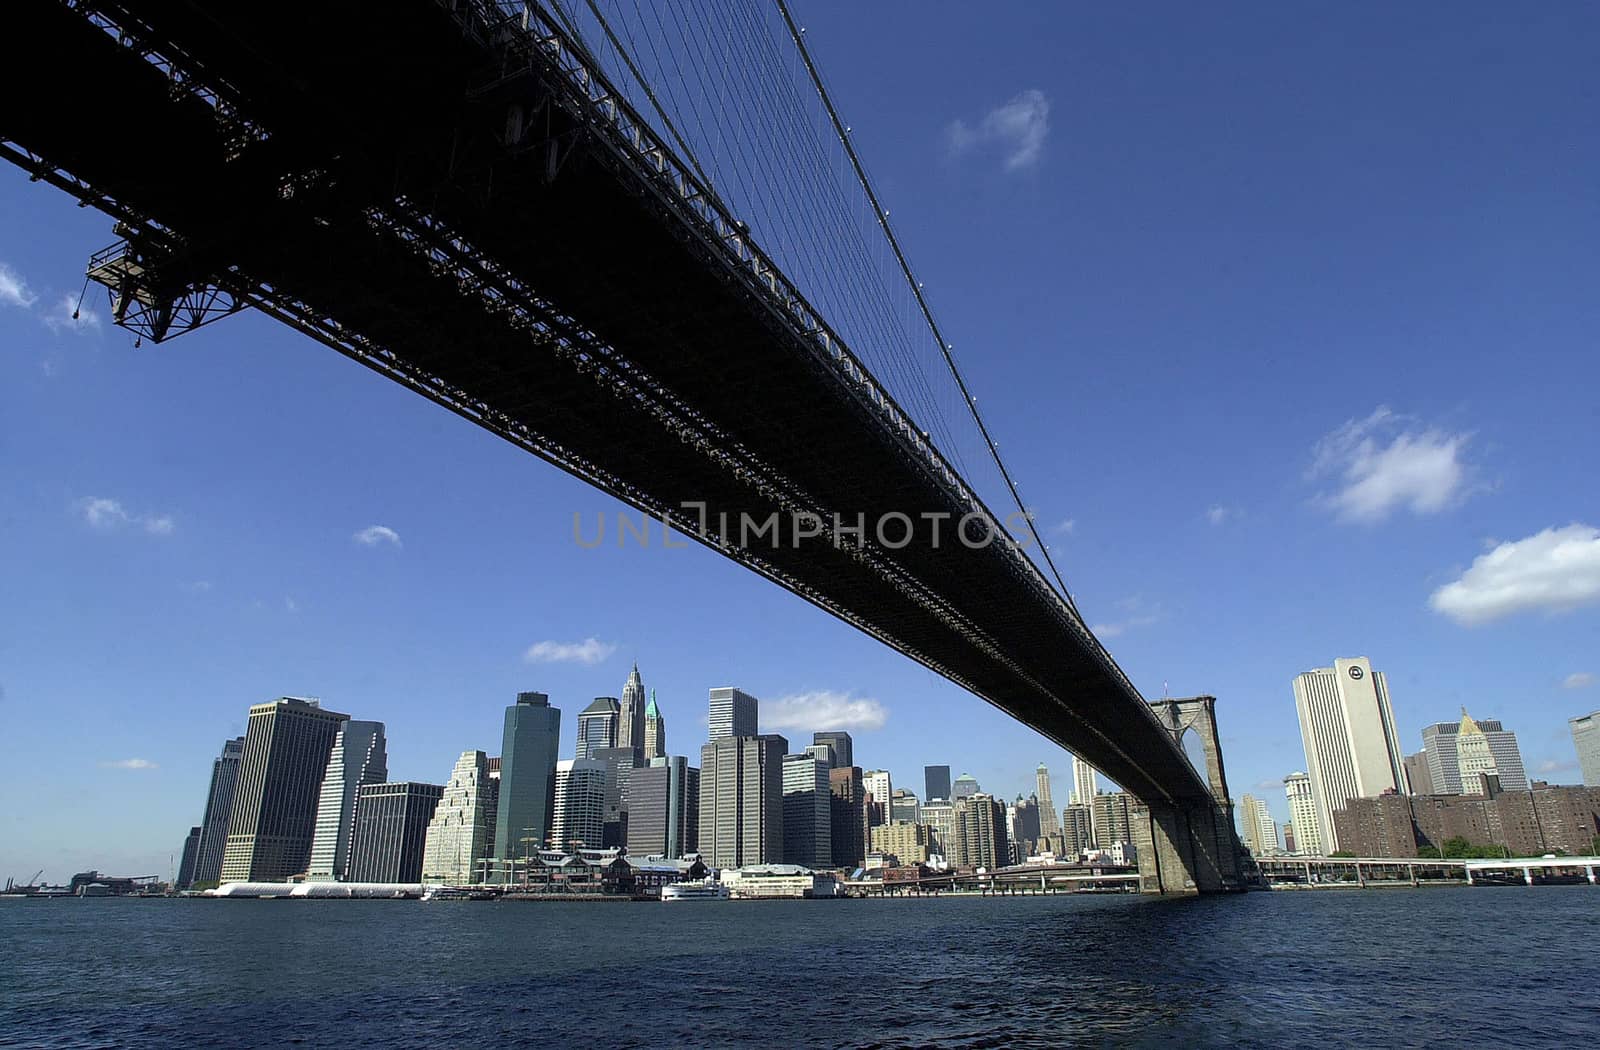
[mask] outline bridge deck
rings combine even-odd
[[[807,512],[869,522],[867,542],[837,544],[828,536],[777,545],[713,545],[970,689],[1087,759],[1141,799],[1209,800],[1206,786],[1078,618],[1022,555],[999,542],[980,549],[918,542],[897,550],[872,538],[871,523],[890,513],[962,516],[982,507],[944,472],[847,358],[800,324],[739,242],[708,221],[664,163],[630,148],[561,59],[515,27],[480,17],[485,6],[412,0],[382,5],[289,2],[64,4],[53,0],[18,0],[8,13],[15,48],[60,56],[54,68],[0,71],[8,97],[31,100],[0,117],[0,137],[43,161],[33,169],[121,218],[170,251],[171,274],[233,285],[252,303],[630,502],[688,526],[700,517],[681,502],[703,503],[712,522]],[[132,30],[222,99],[224,115],[84,16],[87,11]]]

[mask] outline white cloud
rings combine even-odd
[[[1562,688],[1571,690],[1587,688],[1594,684],[1595,680],[1594,674],[1587,672],[1575,672],[1565,677],[1561,684]]]
[[[208,580],[196,580],[184,585],[184,589],[191,593],[199,594],[208,592],[212,590],[213,586],[212,582]]]
[[[43,315],[42,320],[54,332],[70,331],[80,333],[99,330],[101,326],[100,316],[89,306],[80,306],[79,301],[69,293],[62,297],[54,311]]]
[[[375,546],[385,542],[398,547],[402,546],[400,536],[394,529],[381,525],[371,525],[355,533],[353,537],[354,541],[366,546]]]
[[[15,270],[0,262],[0,304],[30,309],[36,301],[36,297],[29,289],[24,279]]]
[[[175,519],[170,515],[132,514],[118,500],[104,497],[89,497],[78,501],[77,506],[85,521],[93,528],[103,531],[112,531],[131,524],[151,535],[160,536],[171,535],[176,529]]]
[[[1524,611],[1562,612],[1600,600],[1600,530],[1580,523],[1546,530],[1520,540],[1502,543],[1477,558],[1460,578],[1434,591],[1429,602],[1435,610],[1463,624],[1476,625]]]
[[[590,637],[580,642],[568,643],[547,640],[538,642],[529,647],[524,654],[524,661],[528,663],[553,663],[568,662],[594,665],[607,659],[616,651],[617,645]]]
[[[159,768],[156,762],[141,758],[130,758],[126,759],[101,761],[97,764],[102,768],[143,771],[144,770],[151,770]]]
[[[1577,760],[1567,759],[1549,759],[1541,762],[1535,772],[1540,775],[1546,775],[1560,772],[1575,771],[1579,768]]]
[[[106,498],[85,498],[79,502],[79,507],[86,521],[93,527],[103,529],[111,529],[127,523],[131,518],[118,500]]]
[[[762,700],[760,707],[760,721],[764,731],[793,730],[841,730],[868,731],[881,729],[887,721],[889,710],[877,700],[869,698],[854,698],[845,693],[830,691],[815,691],[787,696],[772,701]]]
[[[290,614],[297,614],[300,610],[298,603],[290,596],[285,596],[284,600],[285,610]]]
[[[1049,129],[1049,101],[1041,90],[1027,89],[1006,103],[989,111],[975,127],[959,119],[949,123],[946,134],[951,154],[965,153],[981,146],[993,145],[1005,153],[1004,166],[1008,172],[1034,165],[1038,160]]]
[[[1068,518],[1062,520],[1050,528],[1050,534],[1062,536],[1070,535],[1075,531],[1076,523],[1074,518]]]
[[[1470,470],[1461,457],[1471,434],[1447,432],[1435,427],[1421,428],[1382,405],[1365,419],[1352,419],[1323,438],[1314,448],[1314,463],[1307,475],[1312,478],[1333,477],[1340,488],[1319,498],[1345,521],[1378,522],[1401,507],[1419,515],[1440,512],[1460,502],[1468,494]]]
[[[1236,514],[1233,510],[1222,505],[1212,505],[1207,510],[1205,514],[1207,521],[1214,526],[1220,526]]]
[[[1159,605],[1148,604],[1138,595],[1116,601],[1115,607],[1124,614],[1121,618],[1094,624],[1090,629],[1092,633],[1102,640],[1119,636],[1132,629],[1153,625],[1161,619],[1162,611]]]

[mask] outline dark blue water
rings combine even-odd
[[[433,903],[374,901],[57,900],[0,902],[0,1044],[46,1047],[251,1046],[686,1046],[997,1047],[1090,1044],[1300,1046],[1500,1045],[1574,1047],[1600,1044],[1599,891],[1586,886],[1260,893],[1226,898],[1163,900],[1137,896],[698,904]]]

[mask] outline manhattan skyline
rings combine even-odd
[[[1600,269],[1587,174],[1600,166],[1574,58],[1587,38],[1566,23],[1485,10],[1455,26],[1399,11],[1358,72],[1308,24],[1293,54],[1249,45],[1288,33],[1286,12],[1243,20],[1179,14],[1170,32],[1194,46],[1193,66],[1119,72],[1136,14],[1031,12],[960,35],[895,20],[905,51],[867,58],[890,12],[815,13],[810,30],[876,173],[1080,607],[1145,696],[1215,694],[1233,791],[1259,793],[1283,821],[1282,777],[1300,767],[1290,679],[1335,655],[1363,655],[1387,670],[1403,748],[1465,706],[1518,732],[1532,778],[1577,782],[1566,719],[1600,707],[1594,645],[1598,503],[1581,470],[1582,449],[1596,447],[1593,274]],[[647,670],[682,754],[702,741],[705,689],[734,684],[762,698],[763,733],[848,728],[867,763],[913,785],[922,765],[947,763],[1004,797],[1026,794],[1039,761],[1065,784],[1067,755],[959,689],[704,550],[576,549],[570,519],[620,509],[608,499],[260,318],[244,315],[166,346],[134,350],[93,294],[72,323],[84,256],[111,240],[109,223],[9,169],[0,174],[0,411],[5,491],[0,791],[28,802],[1,809],[0,872],[165,871],[175,830],[194,826],[218,744],[242,731],[247,706],[296,693],[389,725],[391,777],[439,783],[462,748],[493,746],[506,696],[536,689],[565,711],[561,754],[571,754],[576,713],[596,695],[617,695],[633,658]],[[1460,602],[1476,560],[1498,549],[1514,577],[1561,545],[1579,557],[1575,597],[1504,611]],[[952,143],[954,121],[974,128],[1029,90],[1050,102],[1033,155],[1012,166],[1001,142]],[[1017,61],[954,84],[932,71],[968,47],[1000,54],[1021,40]],[[1048,53],[1064,33],[1076,42],[1066,64]],[[1261,99],[1262,81],[1295,88]]]

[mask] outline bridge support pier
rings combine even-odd
[[[1230,822],[1218,807],[1203,804],[1189,807],[1159,804],[1138,806],[1134,834],[1142,892],[1164,894],[1197,894],[1235,892],[1245,888],[1239,861],[1237,840]]]
[[[1236,892],[1246,889],[1245,854],[1236,835],[1214,715],[1215,697],[1203,696],[1179,699],[1167,698],[1150,703],[1162,724],[1181,750],[1184,733],[1194,731],[1202,744],[1211,797],[1186,801],[1143,802],[1134,808],[1133,833],[1142,893],[1193,894]]]

